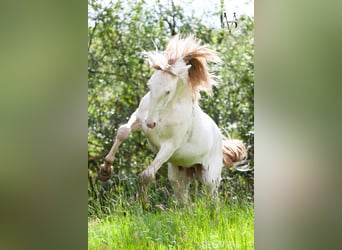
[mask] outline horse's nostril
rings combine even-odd
[[[150,123],[148,123],[146,122],[147,127],[152,128],[154,128],[156,126],[156,122]]]

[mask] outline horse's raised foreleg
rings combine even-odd
[[[153,178],[162,165],[164,163],[170,158],[175,151],[175,146],[171,143],[167,142],[167,143],[162,144],[157,155],[148,168],[143,171],[140,175],[140,179],[142,184],[148,184]]]
[[[133,132],[139,128],[140,128],[141,123],[137,116],[136,117],[137,111],[131,115],[131,116],[129,120],[126,124],[120,126],[117,133],[114,143],[111,149],[105,158],[105,162],[100,167],[99,175],[98,175],[100,180],[103,181],[107,181],[110,177],[113,171],[113,168],[112,163],[114,162],[115,156],[116,153],[120,145],[128,136],[131,132]]]
[[[141,190],[142,202],[144,207],[147,205],[148,201],[148,196],[147,192],[148,188],[148,185],[151,181],[155,175],[155,173],[159,170],[163,163],[164,163],[171,157],[175,150],[174,144],[170,143],[166,143],[161,145],[160,149],[157,155],[153,161],[148,168],[143,171],[140,175]]]

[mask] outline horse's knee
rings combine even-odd
[[[121,141],[125,140],[128,136],[130,132],[130,128],[124,125],[123,125],[119,127],[117,134],[117,138],[120,142]]]

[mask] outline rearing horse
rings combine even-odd
[[[145,190],[148,184],[153,178],[164,162],[168,162],[168,178],[173,188],[175,196],[179,203],[187,202],[189,184],[194,177],[199,177],[203,184],[207,186],[210,193],[215,197],[217,196],[217,189],[220,183],[223,164],[231,168],[234,163],[245,159],[247,154],[245,146],[238,140],[228,140],[222,136],[220,130],[212,119],[202,111],[198,103],[201,89],[210,93],[212,85],[216,83],[208,70],[207,62],[220,62],[217,53],[200,44],[192,35],[185,38],[175,36],[169,42],[165,51],[148,53],[150,66],[156,70],[148,82],[149,91],[142,99],[137,110],[131,116],[127,123],[119,127],[114,144],[105,159],[105,163],[101,165],[99,175],[100,180],[105,181],[109,179],[113,170],[112,164],[116,153],[122,141],[126,139],[131,132],[142,130],[146,136],[153,152],[157,154],[153,161],[140,175],[141,184]],[[147,196],[145,191],[145,201]]]

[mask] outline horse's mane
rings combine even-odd
[[[195,96],[199,97],[199,91],[203,90],[210,93],[213,85],[216,85],[215,76],[209,72],[207,62],[220,62],[220,59],[216,52],[200,44],[200,42],[195,39],[193,35],[183,38],[178,35],[172,37],[164,52],[154,52],[148,53],[150,66],[158,70],[162,70],[172,74],[174,68],[178,67],[182,67],[178,60],[184,60],[185,64],[192,65],[188,71],[188,82]]]

